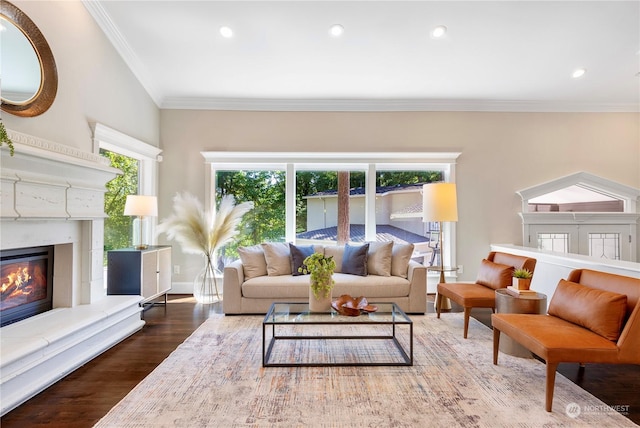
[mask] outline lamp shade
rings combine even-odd
[[[157,203],[157,196],[132,195],[127,195],[124,211],[124,215],[139,216],[157,216],[158,212]]]
[[[457,195],[455,183],[431,183],[423,185],[423,222],[427,222],[431,221],[438,222],[450,222],[458,220],[457,205]]]

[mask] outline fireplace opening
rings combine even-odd
[[[52,310],[53,294],[53,262],[54,246],[49,246],[4,250],[0,251],[0,272],[1,276],[0,297],[0,326],[4,326],[47,311]]]

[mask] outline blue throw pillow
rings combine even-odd
[[[305,246],[297,246],[293,244],[289,243],[290,251],[290,256],[292,275],[295,276],[303,275],[303,273],[298,270],[300,267],[304,267],[304,261],[306,258],[314,253],[314,249],[313,245]]]
[[[368,276],[367,267],[367,262],[369,243],[357,246],[351,246],[346,243],[343,255],[341,272],[343,273],[364,276]]]

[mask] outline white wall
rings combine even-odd
[[[58,89],[56,97],[50,109],[41,115],[33,118],[22,118],[2,112],[2,118],[7,128],[89,152],[93,151],[92,134],[89,123],[98,122],[155,146],[159,145],[159,110],[84,7],[80,1],[11,1],[29,16],[47,40],[54,56],[58,73]]]
[[[353,113],[344,112],[258,112],[161,110],[161,137],[165,158],[160,167],[160,216],[167,216],[171,211],[171,198],[176,192],[187,190],[204,199],[204,160],[199,151],[317,151],[320,147],[327,151],[360,151],[383,152],[393,147],[395,151],[461,151],[456,169],[458,186],[459,221],[457,225],[458,264],[465,266],[461,279],[474,279],[480,259],[489,252],[491,243],[501,242],[521,245],[522,226],[519,216],[521,201],[515,191],[579,171],[585,171],[634,187],[640,187],[640,115],[636,113],[524,113],[436,112]],[[190,281],[199,268],[199,258],[183,254],[174,245],[174,264],[182,264],[181,275],[174,276],[174,281]]]

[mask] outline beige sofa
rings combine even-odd
[[[321,252],[328,256],[333,256],[337,266],[334,275],[335,284],[332,294],[334,298],[346,294],[356,297],[363,296],[372,304],[379,302],[395,302],[405,313],[426,313],[426,266],[411,260],[413,244],[394,244],[390,242],[372,242],[366,244],[365,269],[355,274],[345,272],[353,272],[353,258],[354,248],[362,255],[364,249],[360,246],[351,245],[343,246],[330,246],[314,245],[312,251]],[[265,314],[273,302],[308,302],[309,294],[309,275],[297,274],[296,255],[298,266],[300,262],[299,247],[284,243],[266,243],[256,246],[239,249],[240,259],[224,268],[223,291],[223,309],[225,314]],[[362,262],[362,256],[354,264]],[[346,249],[347,259],[343,260]]]

